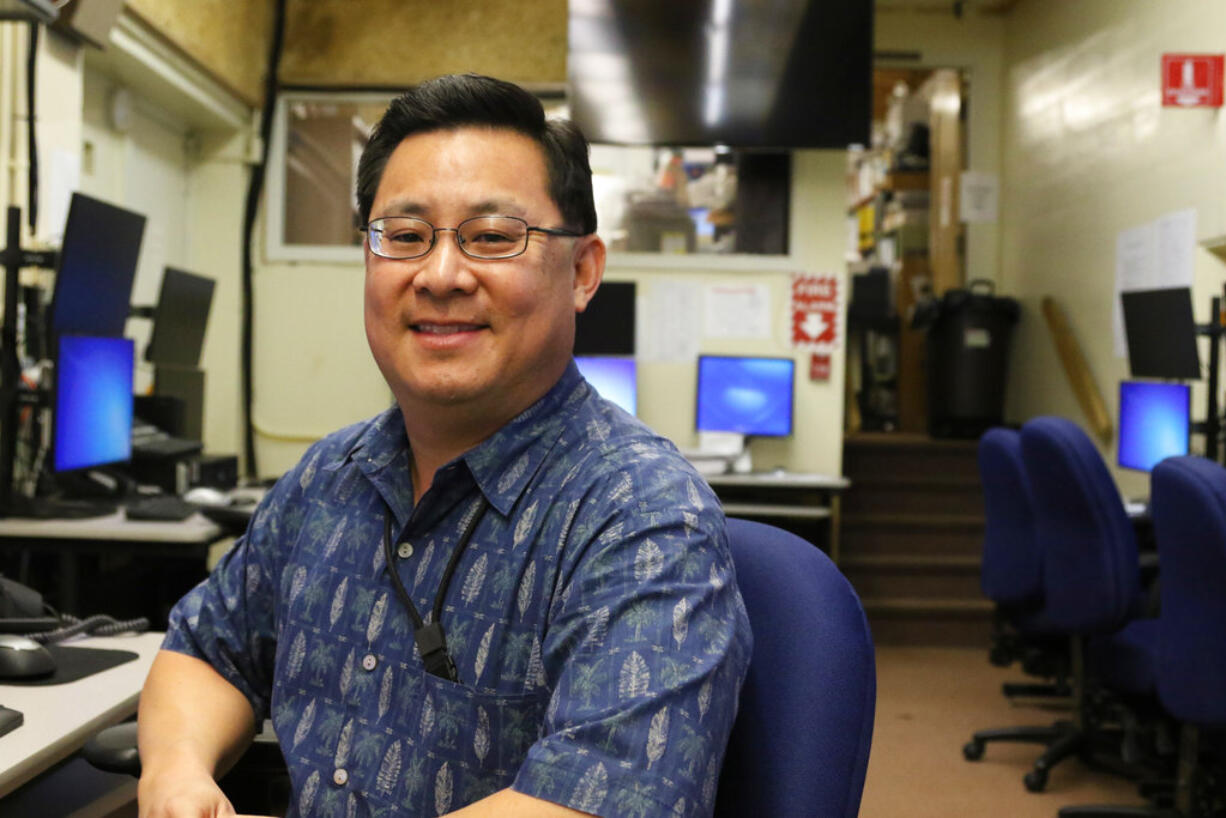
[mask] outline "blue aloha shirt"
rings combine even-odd
[[[550,393],[487,440],[442,468],[416,509],[411,488],[409,444],[398,408],[321,440],[268,494],[248,530],[210,576],[174,607],[164,647],[206,660],[248,697],[259,723],[270,714],[292,778],[292,816],[434,816],[450,812],[505,787],[593,814],[608,816],[711,815],[722,759],[752,647],[748,620],[735,581],[720,505],[705,482],[668,442],[595,393],[572,364]],[[489,503],[455,571],[441,618],[461,683],[426,674],[413,641],[411,622],[389,581],[382,543],[385,513],[394,514],[396,569],[421,615],[427,616],[459,534],[482,497]]]

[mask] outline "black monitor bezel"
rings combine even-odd
[[[216,288],[216,280],[175,267],[168,266],[164,268],[157,304],[154,310],[152,329],[145,350],[145,360],[155,364],[182,367],[198,367],[208,326],[208,321]],[[195,354],[192,358],[167,356],[163,350],[176,327],[168,327],[168,320],[180,317],[180,313],[171,311],[180,305],[186,305],[186,300],[174,305],[174,287],[168,287],[168,282],[173,284],[176,279],[208,289],[197,334],[193,331],[192,344]]]
[[[1131,378],[1148,378],[1198,380],[1202,377],[1190,287],[1172,287],[1122,291],[1120,295],[1122,316],[1128,353],[1129,370]],[[1178,360],[1163,363],[1150,356],[1151,338],[1161,337],[1165,343],[1171,343],[1179,336]]]

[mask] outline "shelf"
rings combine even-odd
[[[826,519],[831,517],[831,509],[821,507],[805,507],[797,505],[786,505],[732,502],[723,504],[723,510],[726,515],[737,515],[763,517],[775,517],[801,519]]]
[[[1200,241],[1201,247],[1215,255],[1220,260],[1226,262],[1226,235],[1219,235],[1214,237]]]

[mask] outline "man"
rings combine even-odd
[[[539,102],[515,85],[471,74],[430,80],[393,102],[360,160],[357,199],[366,230],[365,325],[371,350],[397,401],[390,411],[325,438],[273,488],[240,541],[209,578],[180,602],[140,700],[141,818],[231,814],[212,779],[237,757],[265,716],[270,714],[293,781],[292,815],[530,816],[708,814],[750,649],[748,622],[735,585],[718,501],[672,446],[592,392],[571,361],[575,312],[583,310],[600,283],[606,253],[596,228],[586,141],[570,123],[545,120]]]

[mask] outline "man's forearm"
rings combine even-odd
[[[183,654],[162,650],[156,657],[141,695],[138,713],[138,740],[143,772],[163,764],[194,763],[200,765],[215,777],[224,773],[244,751],[255,734],[254,714],[246,697],[205,662]]]
[[[523,794],[508,787],[448,815],[448,818],[585,818],[591,818],[589,813],[580,812],[560,805]]]

